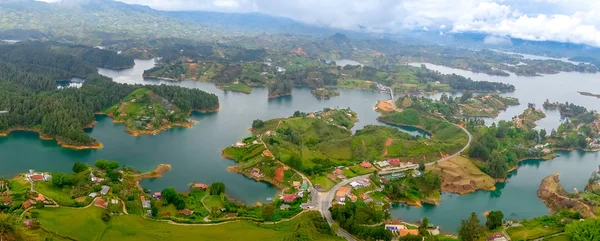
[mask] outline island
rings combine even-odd
[[[126,132],[134,136],[155,134],[168,129],[177,126],[189,128],[198,122],[189,119],[189,115],[191,111],[185,112],[170,101],[158,95],[152,91],[146,88],[140,88],[127,95],[121,102],[107,109],[104,113],[111,117],[115,123],[124,123],[126,126]]]
[[[532,129],[536,127],[537,126],[535,122],[542,119],[546,117],[546,114],[542,111],[540,109],[536,109],[534,104],[529,103],[531,104],[528,104],[528,108],[520,115],[514,118],[514,122],[516,127],[519,128]]]
[[[328,100],[329,99],[332,97],[339,96],[340,94],[340,93],[330,89],[320,88],[319,88],[311,91],[311,92],[316,98],[321,100],[322,99]]]

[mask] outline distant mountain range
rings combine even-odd
[[[442,35],[437,31],[406,31],[399,34],[375,34],[357,31],[347,31],[310,25],[288,18],[278,17],[257,13],[227,13],[196,11],[192,12],[158,11],[146,6],[128,4],[110,0],[65,0],[53,4],[32,0],[6,0],[0,2],[0,39],[50,39],[60,41],[99,45],[104,41],[116,41],[128,39],[146,39],[170,37],[197,40],[215,40],[214,36],[228,36],[262,34],[285,34],[330,36],[339,32],[354,38],[385,38],[407,44],[436,44],[456,46],[473,49],[492,48],[500,50],[558,57],[575,57],[592,61],[600,58],[600,48],[580,44],[564,43],[549,41],[531,41],[511,38],[504,42],[485,41],[488,35],[477,33],[446,33]]]

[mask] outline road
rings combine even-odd
[[[463,130],[468,136],[468,141],[466,145],[460,150],[452,155],[438,160],[437,161],[425,164],[427,166],[433,165],[436,163],[442,162],[450,159],[459,155],[467,149],[471,145],[472,141],[473,138],[471,133],[466,129],[463,127],[453,123],[449,122],[448,122]]]
[[[329,192],[325,193],[319,193],[319,210],[325,218],[330,226],[331,226],[335,223],[331,216],[329,209],[332,205],[332,201],[335,195],[335,192],[342,186],[344,186],[354,181],[358,181],[364,178],[368,178],[370,175],[362,175],[364,176],[359,176],[349,179],[343,181],[334,186]],[[434,162],[428,163],[427,162],[426,166],[434,165],[433,164],[445,161],[459,155],[464,151],[471,145],[472,139],[472,134],[468,130],[461,126],[451,123],[452,124],[462,129],[467,134],[469,139],[466,145],[460,150],[454,154],[450,156],[440,159]],[[350,241],[354,241],[358,240],[342,228],[338,228],[337,233],[338,235],[343,237]]]
[[[358,176],[353,178],[347,179],[335,185],[329,192],[325,193],[319,193],[319,210],[325,218],[330,226],[331,226],[335,223],[331,216],[329,209],[331,207],[332,201],[334,197],[336,192],[339,188],[348,184],[354,181],[358,181],[369,177],[369,175]],[[358,240],[342,228],[338,228],[337,233],[338,235],[345,238],[350,241],[354,241]]]

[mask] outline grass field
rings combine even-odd
[[[252,88],[244,84],[229,84],[231,85],[223,86],[222,85],[223,90],[227,90],[231,91],[240,92],[244,93],[249,94],[252,92]]]
[[[204,204],[210,209],[213,207],[216,207],[220,209],[224,207],[223,200],[222,202],[222,197],[218,195],[210,195],[203,199]]]
[[[559,235],[554,237],[544,239],[544,241],[571,241],[571,239],[568,235],[564,234],[563,235]]]
[[[75,202],[75,199],[72,199],[70,195],[66,193],[62,190],[54,186],[53,185],[52,183],[48,182],[35,182],[35,187],[34,185],[35,190],[49,197],[58,203],[59,205],[64,206],[73,206]]]
[[[163,222],[145,219],[135,215],[125,215],[112,217],[108,223],[103,222],[100,218],[102,210],[95,207],[85,209],[49,208],[39,210],[40,215],[38,219],[45,230],[77,240],[88,241],[109,241],[118,240],[122,241],[187,240],[233,240],[258,241],[283,240],[290,237],[294,237],[298,233],[311,233],[312,240],[334,241],[341,240],[336,237],[319,233],[310,224],[311,215],[321,216],[317,213],[305,213],[291,221],[272,225],[254,223],[246,221],[240,221],[211,226],[200,226],[174,225]]]
[[[107,225],[101,218],[102,209],[94,207],[83,209],[61,208],[46,208],[37,210],[39,213],[38,220],[41,224],[43,228],[49,231],[65,236],[78,240],[100,240],[104,230],[106,229]]]
[[[312,176],[314,177],[310,177],[310,181],[314,184],[312,185],[318,184],[322,186],[325,191],[327,191],[334,187],[336,183],[331,180],[325,176]]]

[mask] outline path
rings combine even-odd
[[[436,163],[442,162],[450,159],[459,155],[463,152],[468,148],[470,147],[473,138],[471,133],[465,128],[459,125],[455,124],[451,122],[447,122],[463,130],[468,136],[468,141],[466,145],[460,150],[452,155],[445,157],[433,162],[425,164],[425,166],[430,166],[435,164]]]

